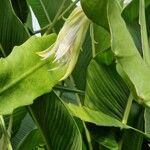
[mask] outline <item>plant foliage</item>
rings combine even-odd
[[[124,0],[41,0],[1,0],[0,3],[0,149],[5,150],[106,150],[143,150],[150,149],[149,143],[150,139],[150,82],[149,78],[150,74],[150,19],[149,15],[150,9],[150,0],[132,0],[128,2]],[[35,31],[33,12],[40,26],[39,30]]]

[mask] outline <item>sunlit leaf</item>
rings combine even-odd
[[[0,59],[0,64],[1,68],[0,73],[0,78],[1,82],[0,87],[0,114],[6,114],[10,113],[16,108],[20,106],[27,105],[31,104],[32,103],[34,99],[43,94],[49,92],[54,85],[58,82],[64,73],[63,71],[63,67],[59,70],[60,72],[58,73],[57,69],[53,71],[48,71],[49,69],[57,67],[53,65],[52,60],[41,60],[39,56],[35,53],[47,48],[52,44],[53,44],[57,36],[53,34],[51,35],[39,38],[34,36],[32,37],[26,42],[22,45],[18,47],[15,47],[11,54],[6,58]]]

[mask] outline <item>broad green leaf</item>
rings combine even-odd
[[[35,53],[44,50],[49,47],[55,42],[56,36],[55,34],[50,34],[52,35],[41,37],[41,38],[34,36],[32,37],[28,40],[22,45],[18,47],[15,47],[10,55],[6,58],[0,59],[0,82],[1,80],[0,89],[0,114],[5,114],[12,113],[13,110],[18,107],[31,104],[35,98],[39,97],[41,95],[50,91],[51,91],[52,87],[61,79],[64,74],[64,67],[59,68],[61,69],[49,70],[52,68],[56,68],[56,64],[51,62],[54,60],[49,59],[45,60],[41,60],[39,56]]]
[[[140,53],[142,57],[143,54],[142,49],[141,37],[140,28],[138,20],[137,20],[133,21],[133,22],[128,24],[128,22],[126,25],[132,37],[136,47]]]
[[[127,129],[133,131],[133,133],[138,133],[142,136],[148,139],[150,139],[150,136],[142,131],[133,127],[129,125],[127,125],[123,123],[119,120],[104,113],[103,112],[90,109],[88,107],[84,106],[80,106],[69,103],[70,104],[65,104],[68,109],[72,114],[74,116],[79,118],[84,121],[88,123],[91,123],[97,126],[110,127],[117,127],[123,129]]]
[[[113,63],[110,65],[106,65],[106,63],[104,63],[99,55],[101,55],[104,53],[97,55],[91,62],[88,68],[87,79],[87,83],[85,96],[84,105],[87,105],[86,109],[85,111],[83,106],[83,108],[76,108],[79,106],[72,106],[74,107],[71,106],[73,113],[76,116],[80,118],[85,121],[93,123],[100,126],[114,126],[116,127],[118,124],[116,126],[114,124],[116,120],[123,125],[123,121],[125,113],[126,104],[128,100],[129,92],[129,91],[126,85],[123,80],[116,71],[115,64]],[[141,130],[137,130],[131,126],[127,126],[131,129],[135,132],[135,131],[141,133],[142,136],[145,135]],[[110,116],[111,120],[109,123],[107,120]],[[100,116],[103,118],[96,118],[96,116]],[[90,108],[90,110],[87,110],[87,107]],[[89,120],[89,116],[93,116],[90,118]],[[93,113],[96,112],[98,113]]]
[[[91,134],[91,135],[94,139],[95,140],[101,145],[100,148],[101,146],[104,147],[109,150],[118,150],[117,135],[116,135],[118,132],[117,133],[118,129],[110,127],[101,127],[90,125],[89,124],[88,128]]]
[[[59,97],[53,92],[49,93],[51,94],[44,95],[41,97],[36,101],[34,103],[30,108],[31,113],[40,130],[40,132],[43,137],[46,144],[48,150],[54,149],[55,150],[81,150],[82,148],[82,141],[80,133],[78,128],[74,120],[65,107],[65,106],[61,101]]]
[[[23,43],[28,37],[28,35],[23,25],[20,21],[16,16],[11,5],[10,0],[0,0],[0,45],[2,48],[0,48],[0,49],[4,49],[2,50],[5,51],[6,56],[7,55],[11,52],[12,48],[16,45],[19,45]],[[0,56],[3,56],[1,52],[0,51]]]
[[[38,129],[35,129],[31,131],[22,141],[17,148],[17,150],[28,150],[26,149],[31,150],[38,149],[38,147],[41,147],[41,149],[43,145],[44,146],[44,143],[42,138]],[[43,150],[44,150],[44,148],[43,146]]]
[[[52,22],[59,10],[59,9],[64,1],[64,0],[27,0],[29,4],[32,8],[37,18],[41,28],[42,28],[52,23]],[[54,27],[58,32],[61,27],[64,21],[62,20],[60,20]],[[72,2],[71,0],[65,0],[65,1],[62,11],[60,13],[66,9]]]
[[[18,127],[17,131],[18,130],[15,135],[16,136],[11,137],[11,142],[14,150],[17,149],[18,146],[25,138],[32,130],[36,128],[36,126],[33,121],[30,115],[28,113],[23,119],[22,117],[21,124],[20,126],[16,126],[16,128]]]
[[[138,18],[139,12],[139,0],[132,0],[124,9],[122,13],[122,14],[126,21],[130,23],[136,19]],[[150,1],[149,0],[145,0],[145,5],[146,9],[150,4]]]
[[[26,0],[11,0],[12,5],[15,12],[18,17],[22,22],[22,23],[26,23],[29,11],[29,10]]]
[[[106,65],[106,59],[104,63],[103,60],[103,54],[105,58],[105,54],[107,52],[101,53],[95,57],[96,58],[92,60],[88,68],[87,77],[84,105],[94,110],[97,110],[102,112],[106,114],[119,120],[123,120],[122,119],[126,105],[128,99],[129,93],[129,91],[126,85],[122,79],[117,72],[115,66],[114,62],[110,65]]]
[[[81,4],[83,9],[85,13],[89,18],[90,19],[97,24],[104,27],[104,28],[108,29],[107,11],[107,4],[108,0],[81,0]]]
[[[73,115],[74,116],[75,116],[86,122],[93,123],[96,125],[101,126],[116,127],[124,128],[128,128],[129,127],[123,124],[118,120],[100,111],[96,111],[88,108],[89,107],[83,106],[79,106],[69,103],[70,104],[66,104],[66,105]]]
[[[150,93],[149,95],[150,88],[149,84],[150,80],[149,79],[150,71],[148,67],[140,55],[137,49],[129,32],[124,21],[121,16],[121,9],[117,1],[113,0],[109,0],[108,7],[108,18],[111,31],[112,41],[111,46],[114,53],[116,57],[117,61],[117,63],[121,66],[123,70],[127,75],[134,86],[140,102],[144,104],[145,105],[150,106]],[[120,32],[117,31],[119,30]]]
[[[18,131],[21,125],[22,121],[26,115],[27,113],[27,111],[25,107],[20,107],[22,108],[18,108],[13,111],[13,114],[5,116],[4,117],[6,126],[8,127],[10,119],[11,116],[12,118],[12,128],[11,137],[14,137],[15,135]]]

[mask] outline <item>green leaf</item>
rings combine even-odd
[[[4,117],[6,126],[8,127],[10,119],[11,116],[13,121],[12,124],[12,130],[11,137],[14,137],[18,131],[21,125],[22,121],[26,115],[27,113],[27,111],[25,107],[20,107],[22,108],[18,108],[14,110],[13,114],[9,115],[8,115]]]
[[[147,28],[149,38],[150,36],[150,27],[149,29],[150,23],[150,14],[149,16],[150,12],[150,5],[149,5],[146,10],[146,18]]]
[[[18,107],[31,104],[35,98],[39,97],[41,95],[50,91],[51,91],[52,87],[61,79],[64,74],[64,67],[62,67],[58,70],[48,71],[52,68],[56,67],[54,63],[51,62],[54,60],[41,60],[39,56],[35,53],[44,50],[49,47],[53,44],[56,38],[56,34],[50,34],[52,35],[41,37],[41,38],[34,36],[32,37],[22,45],[18,47],[15,47],[10,55],[6,58],[0,59],[0,79],[1,83],[0,88],[0,114],[5,114],[12,113],[13,110]]]
[[[69,103],[70,104],[66,104],[66,105],[73,115],[74,116],[75,116],[86,122],[93,123],[96,125],[103,126],[113,127],[128,128],[127,126],[123,124],[118,120],[100,111],[96,111],[88,108],[89,107],[84,106],[82,107]]]
[[[48,150],[52,149],[57,150],[63,149],[61,150],[81,150],[82,148],[82,141],[80,133],[78,128],[75,122],[72,117],[67,110],[64,105],[61,101],[59,97],[53,92],[49,93],[51,94],[44,95],[41,97],[36,101],[34,103],[30,108],[31,113],[40,130],[40,132],[43,137],[45,142],[48,149]]]
[[[35,15],[37,18],[41,28],[42,28],[50,24],[51,24],[59,10],[59,9],[61,6],[64,0],[27,0],[29,4],[32,8],[35,14]],[[64,21],[62,20],[60,20],[54,27],[58,32],[61,27]],[[71,0],[66,0],[62,8],[63,8],[63,12],[72,2]],[[67,16],[65,16],[66,18],[69,14],[69,12]]]
[[[141,56],[143,55],[142,48],[141,38],[140,27],[138,20],[136,20],[131,23],[127,23],[126,25],[134,41],[135,45],[139,52],[140,52]]]
[[[145,127],[145,133],[149,135],[150,135],[150,108],[146,108],[144,113]]]
[[[130,23],[136,19],[138,18],[139,12],[139,0],[132,0],[124,9],[122,13],[122,15],[128,23]],[[150,4],[150,1],[149,0],[145,0],[145,5],[146,9]]]
[[[150,83],[149,77],[150,75],[150,71],[148,67],[140,55],[137,49],[129,32],[124,21],[121,16],[121,9],[117,1],[113,0],[109,0],[108,7],[108,18],[111,31],[112,41],[111,46],[114,53],[116,57],[117,61],[117,63],[121,66],[123,70],[127,75],[134,86],[138,97],[140,102],[146,104],[144,105],[150,106],[150,96],[149,92],[150,90],[149,81]],[[120,32],[117,31],[119,30]]]
[[[106,52],[100,54],[92,60],[88,68],[87,77],[84,105],[94,110],[97,110],[102,112],[106,114],[119,120],[123,120],[122,119],[126,105],[128,99],[129,93],[129,91],[126,85],[122,79],[117,72],[115,66],[115,64],[107,65],[102,62],[103,58],[102,60],[103,54],[105,58],[105,54]]]
[[[117,136],[115,134],[117,130],[116,128],[105,127],[101,127],[90,125],[89,124],[88,129],[89,129],[91,134],[95,141],[96,141],[101,145],[107,149],[110,150],[118,150]]]
[[[11,0],[12,5],[15,12],[18,17],[22,22],[22,23],[26,23],[29,11],[29,10],[26,0],[20,0],[22,1],[18,0]]]
[[[129,125],[127,125],[123,123],[119,120],[104,113],[103,112],[90,109],[88,107],[84,106],[80,106],[69,103],[68,105],[66,102],[65,106],[69,108],[67,109],[71,111],[69,112],[71,112],[73,116],[77,117],[86,122],[91,123],[97,126],[110,127],[119,127],[117,128],[132,130],[134,134],[135,133],[138,133],[138,135],[141,134],[139,135],[148,139],[150,139],[150,136],[142,131],[133,127]]]
[[[28,113],[23,119],[22,117],[21,124],[20,126],[16,126],[17,129],[18,127],[17,131],[18,130],[15,135],[16,136],[11,137],[11,142],[14,150],[15,149],[18,147],[18,146],[25,138],[32,130],[36,128],[36,127],[30,115]]]
[[[11,51],[12,49],[15,45],[20,45],[22,43],[28,38],[28,34],[25,29],[23,25],[20,21],[16,16],[11,5],[10,0],[1,0],[0,3],[0,45],[2,46],[3,52],[4,50],[7,56]],[[0,51],[0,56],[3,56],[1,52]],[[1,47],[0,49],[1,51]]]
[[[101,53],[94,58],[91,62],[88,68],[87,79],[87,83],[85,95],[84,105],[88,106],[86,107],[81,107],[69,104],[72,106],[68,106],[73,114],[74,115],[87,122],[93,123],[100,126],[111,126],[124,128],[125,127],[132,129],[135,133],[135,131],[139,133],[143,136],[143,135],[148,137],[149,135],[144,134],[143,132],[131,126],[125,125],[126,123],[124,122],[125,118],[128,119],[128,116],[126,116],[126,105],[130,98],[129,95],[129,91],[126,85],[123,80],[116,71],[115,65],[113,62],[111,65],[107,65],[103,63],[99,56],[103,54],[104,53]],[[104,54],[106,53],[105,51]]]
[[[108,29],[107,11],[107,4],[108,0],[81,0],[81,4],[84,11],[88,18],[90,19],[97,24],[107,29]]]
[[[110,49],[110,33],[102,27],[95,24],[93,24],[94,39],[95,43],[95,47],[96,53],[98,53],[102,51],[107,50],[109,47]]]
[[[124,130],[123,133],[122,142],[123,140],[122,146],[122,150],[132,150],[130,149],[137,150],[141,150],[143,141],[143,135],[142,135],[137,132],[132,131],[134,130]],[[139,130],[143,131],[143,126],[144,122],[143,115],[143,108],[141,108],[141,106],[136,103],[133,103],[130,114],[128,121],[128,124],[133,127],[138,129]]]
[[[26,149],[31,150],[38,149],[38,147],[40,147],[44,146],[44,143],[42,138],[38,129],[35,129],[31,131],[23,140],[19,145],[17,148],[17,150],[28,150]]]

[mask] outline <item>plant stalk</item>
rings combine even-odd
[[[146,24],[145,9],[145,0],[140,0],[139,3],[139,22],[141,29],[141,37],[142,43],[143,55],[144,59],[148,66],[150,66],[150,49],[148,39],[147,29]]]
[[[10,137],[11,133],[8,133],[6,128],[4,120],[2,115],[0,115],[0,126],[2,130],[3,136],[2,134],[3,145],[2,146],[3,150],[5,149],[9,150],[13,150],[12,147],[10,140]],[[0,45],[0,52],[1,50],[3,57],[4,55],[4,58],[7,56],[3,48],[1,42]],[[10,130],[11,126],[12,122],[11,123],[12,119],[10,116],[10,121],[8,129],[10,132],[11,128]]]
[[[3,56],[6,57],[6,54],[3,48],[1,42],[0,45],[0,50]]]
[[[71,89],[67,87],[56,85],[58,86],[56,86],[52,89],[62,91],[64,92],[77,93],[80,95],[84,95],[85,94],[84,91],[79,90],[75,89]]]
[[[51,33],[51,31],[54,26],[58,20],[59,15],[60,15],[63,10],[64,6],[66,2],[66,0],[63,0],[61,5],[58,11],[53,20],[51,24],[45,33],[46,35],[50,33]]]
[[[77,0],[75,1],[68,6],[67,9],[66,9],[61,13],[57,19],[58,22],[61,18],[62,19],[63,16],[73,7],[74,7],[79,0]],[[47,25],[39,30],[35,31],[34,30],[34,34],[41,33],[43,31],[47,30],[49,28],[54,28],[52,27],[56,24],[49,23],[51,24]]]
[[[3,147],[2,145],[3,149],[4,150],[5,149],[9,150],[13,150],[11,144],[8,133],[7,132],[7,131],[4,120],[2,115],[0,115],[0,125],[2,130],[3,136],[3,141],[4,139],[3,143]]]
[[[90,33],[92,46],[92,53],[93,59],[96,55],[95,43],[94,34],[94,28],[92,22],[90,25]]]
[[[82,119],[82,121],[84,127],[86,138],[88,144],[88,148],[89,150],[93,150],[91,137],[89,132],[84,121]],[[76,96],[79,107],[82,107],[82,105],[78,94],[77,93],[75,94]],[[74,86],[74,80],[72,76],[71,77],[71,81],[73,84]]]
[[[126,125],[127,123],[130,112],[132,104],[133,98],[132,94],[130,93],[127,103],[124,113],[122,121],[122,123]],[[123,139],[121,139],[118,145],[119,145],[119,150],[122,150],[123,143]]]
[[[131,108],[132,104],[133,98],[132,94],[130,93],[127,103],[125,111],[123,117],[122,122],[123,124],[127,124],[128,119]]]

